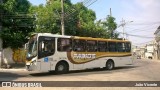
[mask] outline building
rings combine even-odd
[[[146,50],[145,46],[141,46],[140,49],[140,56],[143,58],[145,58],[145,54]]]
[[[157,58],[159,61],[160,59],[160,25],[155,32],[154,35],[155,35],[156,45]]]
[[[145,58],[149,59],[153,59],[154,57],[154,43],[152,42],[147,44],[146,45]]]

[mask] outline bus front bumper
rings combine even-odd
[[[28,62],[26,64],[26,70],[31,71],[35,71],[36,70],[36,66],[32,63]]]

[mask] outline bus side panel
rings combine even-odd
[[[104,67],[104,64],[102,60],[105,60],[103,59],[97,59],[92,61],[91,61],[84,64],[84,69],[91,68],[97,68],[100,67],[98,68]]]
[[[50,68],[52,69],[50,70],[55,70],[57,64],[62,61],[64,60],[65,61],[69,64],[69,70],[73,70],[73,65],[74,67],[73,63],[71,63],[68,59],[66,52],[60,52],[56,51],[54,55],[52,56],[53,60],[52,60]]]
[[[116,57],[113,59],[115,64],[115,67],[126,66],[127,65],[131,65],[132,63],[132,61],[131,56],[127,56],[129,57]]]
[[[36,66],[38,67],[36,67],[38,72],[39,71],[41,70],[41,62],[38,61]]]
[[[50,63],[51,65],[50,61],[46,62],[45,63],[43,59],[45,59],[43,58],[41,59],[39,60],[41,60],[40,63],[40,71],[49,71],[50,69]]]
[[[106,62],[111,59],[112,60],[114,61],[115,67],[125,66],[128,65],[133,64],[132,61],[131,56],[127,56],[129,57],[105,57],[101,58],[88,62],[87,62],[83,64],[74,64],[74,69],[73,70],[83,69],[96,68],[101,68],[106,67]]]

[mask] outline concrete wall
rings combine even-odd
[[[10,64],[14,63],[13,58],[12,60],[13,55],[12,57],[13,53],[13,52],[11,48],[5,48],[7,49],[3,49],[3,64]]]
[[[26,60],[26,51],[25,50],[21,48],[22,49],[17,49],[13,50],[10,48],[5,48],[7,49],[3,49],[3,59],[2,60],[3,64],[7,64],[8,65],[16,63],[24,63]]]

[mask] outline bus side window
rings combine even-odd
[[[88,40],[87,43],[87,47],[86,47],[88,52],[96,52],[97,50],[97,42],[95,41]]]
[[[100,52],[104,52],[108,51],[107,47],[108,48],[107,46],[107,42],[101,41],[99,41],[98,44],[98,51]]]
[[[109,52],[116,52],[117,51],[116,48],[116,42],[108,42],[108,48],[109,46],[108,50],[109,48]]]
[[[54,42],[50,41],[43,41],[39,43],[39,50],[40,52],[44,52],[53,53],[54,51],[55,45],[54,47]]]
[[[131,43],[127,42],[126,44],[125,42],[125,46],[126,52],[131,52]]]
[[[72,49],[72,43],[71,39],[67,38],[58,38],[58,44],[57,42],[58,51],[71,51]]]
[[[86,42],[85,40],[74,39],[73,42],[73,51],[81,52],[85,52],[85,48]]]
[[[125,43],[123,42],[118,42],[117,45],[117,51],[120,52],[125,52]]]

